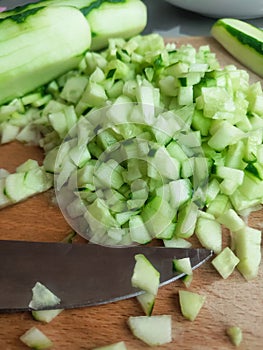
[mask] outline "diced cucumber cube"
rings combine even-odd
[[[225,279],[227,279],[232,273],[239,262],[240,261],[229,247],[226,247],[212,260],[212,264],[221,276]]]
[[[136,262],[134,268],[133,274],[131,280],[132,286],[138,288],[142,289],[142,290],[155,296],[157,295],[158,290],[160,282],[160,274],[148,259],[142,254],[136,254],[135,257]]]
[[[198,207],[195,203],[190,200],[189,201],[184,204],[184,205],[180,207],[178,214],[177,224],[176,227],[176,231],[175,233],[177,237],[182,238],[188,238],[193,235],[197,219],[198,213]]]
[[[195,232],[196,235],[203,247],[213,250],[217,254],[221,251],[222,247],[222,229],[220,224],[216,221],[212,219],[201,216],[199,216],[196,223]]]
[[[141,216],[139,215],[134,215],[130,217],[129,222],[129,226],[130,234],[132,241],[142,244],[144,244],[150,242],[152,239],[152,237],[148,231]]]
[[[36,327],[32,327],[20,337],[20,340],[29,347],[35,349],[41,350],[42,349],[48,349],[52,347],[53,345],[52,341],[41,331],[37,328]]]
[[[171,224],[167,226],[164,230],[156,235],[156,238],[165,240],[169,240],[174,236],[176,225],[175,223],[171,223]]]
[[[233,249],[236,255],[240,261],[237,266],[238,269],[247,281],[256,278],[261,260],[261,231],[247,226],[232,233],[232,243]]]
[[[128,324],[133,334],[138,338],[150,346],[155,346],[162,345],[172,342],[172,319],[170,315],[158,315],[156,316],[131,316],[128,320]]]
[[[151,316],[154,307],[156,296],[151,293],[146,292],[137,296],[137,299],[141,306],[146,316]]]
[[[36,282],[35,286],[31,289],[33,294],[32,299],[29,304],[29,308],[36,310],[38,309],[50,307],[51,308],[59,304],[60,303],[60,299],[52,292],[45,286],[41,283],[40,282]]]
[[[185,239],[181,238],[174,237],[170,239],[163,239],[164,246],[170,248],[191,248],[192,246],[191,242],[190,242]]]
[[[185,257],[187,258],[175,259],[173,261],[173,266],[176,272],[177,271],[183,273],[187,275],[192,275],[193,273],[190,259],[189,257]]]
[[[176,212],[170,205],[166,200],[161,197],[156,196],[152,200],[148,201],[142,210],[141,215],[146,226],[148,230],[151,234],[153,236],[160,234],[171,224],[176,214]]]
[[[206,298],[204,295],[200,295],[200,294],[184,290],[179,290],[179,301],[182,313],[185,318],[191,321],[194,321],[198,315],[205,302]]]
[[[246,224],[236,212],[236,211],[231,208],[230,208],[218,217],[217,216],[217,221],[221,224],[222,224],[231,231],[234,232],[239,230],[245,227]]]
[[[63,310],[64,309],[55,309],[53,310],[34,310],[32,311],[32,315],[35,320],[47,323],[51,322],[54,318],[58,316]]]
[[[215,198],[215,199],[208,204],[207,212],[217,218],[220,215],[232,207],[229,197],[227,195],[219,193]]]
[[[208,141],[208,145],[214,149],[218,151],[223,151],[226,147],[235,143],[242,137],[244,133],[239,129],[231,124],[231,123],[227,121],[223,121],[217,129],[217,130]]]
[[[193,190],[192,185],[189,179],[178,179],[180,180],[171,181],[169,182],[170,196],[170,202],[173,208],[178,208],[185,203],[191,198]]]

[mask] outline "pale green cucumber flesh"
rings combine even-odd
[[[143,341],[147,344],[151,346],[163,345],[172,341],[172,320],[170,315],[158,315],[156,316],[131,316],[128,320],[128,324],[133,334],[138,338]]]
[[[20,338],[21,341],[29,347],[35,349],[41,350],[42,349],[48,349],[52,347],[53,345],[52,341],[41,331],[37,328],[35,327],[31,327],[30,329],[23,334]]]
[[[192,292],[184,290],[179,290],[179,301],[181,309],[183,316],[191,321],[194,321],[198,315],[205,302],[206,298],[206,297],[197,293]]]

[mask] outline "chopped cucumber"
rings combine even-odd
[[[192,245],[190,241],[187,240],[182,238],[173,237],[170,239],[164,239],[163,242],[165,247],[174,248],[191,248]]]
[[[256,277],[258,273],[259,266],[261,261],[261,231],[247,226],[239,230],[232,233],[232,241],[233,249],[236,255],[240,260],[237,267],[240,272],[245,278],[246,280],[250,280]]]
[[[24,344],[31,348],[40,350],[43,349],[48,349],[52,347],[53,345],[52,341],[41,331],[37,328],[36,327],[32,327],[21,336],[20,339]]]
[[[187,275],[192,275],[193,273],[190,259],[188,256],[187,258],[175,259],[173,261],[173,266],[176,272],[177,271],[183,273]]]
[[[179,290],[179,300],[181,311],[184,317],[191,321],[194,321],[198,315],[205,302],[206,298],[205,296],[192,292],[184,290]]]
[[[218,217],[217,216],[217,221],[221,224],[222,224],[231,231],[234,232],[244,228],[246,224],[245,223],[239,215],[231,208],[225,212]]]
[[[195,231],[196,235],[203,247],[209,249],[213,250],[217,254],[221,251],[222,247],[222,229],[220,224],[214,219],[206,218],[208,217],[199,216],[197,220]]]
[[[136,262],[135,265],[132,277],[131,282],[133,286],[141,289],[155,296],[157,295],[158,290],[160,282],[160,274],[146,257],[142,254],[136,254],[135,257]]]
[[[212,264],[219,273],[224,279],[228,278],[232,273],[239,262],[240,261],[229,247],[225,247],[212,261]]]
[[[191,284],[193,280],[193,274],[189,274],[191,275],[186,275],[182,277],[182,280],[186,288],[190,288]]]
[[[240,327],[236,326],[230,326],[226,331],[226,332],[229,337],[231,341],[235,346],[239,346],[241,343],[243,339],[242,329]]]
[[[147,292],[144,293],[137,296],[137,299],[141,306],[146,316],[151,316],[154,306],[156,297],[154,294]]]
[[[33,294],[32,299],[29,304],[30,308],[35,310],[43,308],[53,307],[58,305],[60,303],[60,299],[45,286],[39,282],[36,282],[35,286],[31,289]]]
[[[131,316],[128,320],[128,324],[134,336],[138,338],[147,344],[151,346],[155,346],[162,345],[172,342],[172,319],[170,315],[158,315],[156,316]]]
[[[50,322],[56,317],[64,310],[62,309],[57,309],[53,310],[33,310],[32,313],[33,318],[38,321],[48,323]]]
[[[263,76],[262,68],[263,60],[263,52],[262,48],[263,38],[262,30],[250,24],[243,21],[236,19],[228,18],[224,18],[218,20],[212,27],[211,32],[212,36],[227,50],[235,57],[246,66],[261,76]]]
[[[233,233],[242,230],[244,224],[238,216],[246,211],[259,208],[262,203],[263,175],[262,160],[262,142],[263,92],[259,82],[250,85],[248,73],[231,65],[220,68],[214,54],[205,46],[197,50],[189,45],[178,47],[167,45],[157,33],[144,36],[135,36],[128,40],[111,38],[106,49],[99,53],[88,51],[76,69],[69,71],[41,88],[35,90],[0,107],[0,134],[12,138],[28,140],[37,137],[36,141],[45,152],[44,167],[24,170],[25,177],[18,171],[1,180],[0,202],[8,205],[51,187],[53,182],[58,193],[65,194],[62,210],[66,218],[80,220],[88,238],[97,243],[119,245],[136,242],[144,244],[155,238],[162,239],[165,246],[190,246],[189,239],[195,232],[202,244],[219,253],[221,249],[221,225],[228,227]],[[96,11],[102,15],[112,4],[98,1],[88,15]],[[139,1],[124,1],[125,6],[135,6]],[[74,5],[82,9],[84,0]],[[43,185],[41,177],[46,178],[48,185]],[[121,5],[117,0],[116,7]]]
[[[41,166],[33,167],[32,169],[24,170],[24,164],[18,168],[16,173],[9,174],[4,180],[4,193],[7,198],[9,198],[10,202],[15,203],[23,200],[29,197],[42,192],[46,191],[53,186],[53,180],[51,175],[45,172],[44,168]]]
[[[126,343],[122,341],[117,343],[116,343],[100,347],[97,347],[92,350],[127,350],[127,348],[125,344]]]

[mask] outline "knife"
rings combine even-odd
[[[170,248],[149,246],[134,246],[113,248],[94,244],[62,243],[16,241],[2,240],[0,244],[0,281],[1,285],[0,292],[0,312],[23,311],[30,310],[29,305],[32,298],[32,289],[37,281],[43,284],[62,300],[59,305],[45,308],[45,309],[68,308],[76,308],[107,303],[133,297],[143,292],[131,286],[131,278],[135,263],[135,255],[139,253],[144,254],[160,273],[160,287],[184,276],[173,270],[172,260],[182,258],[189,257],[193,269],[198,267],[212,256],[212,251],[205,249]]]

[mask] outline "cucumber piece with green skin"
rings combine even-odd
[[[48,82],[69,70],[76,68],[80,62],[85,52],[90,48],[91,40],[91,34],[89,25],[82,13],[73,7],[40,7],[0,20],[1,41],[0,46],[0,104],[5,103],[15,98],[26,94]]]
[[[135,257],[136,262],[131,280],[132,286],[135,287],[139,288],[148,293],[150,293],[155,296],[157,295],[158,290],[160,282],[160,274],[146,257],[142,254],[136,254]]]
[[[23,6],[19,6],[14,9],[0,13],[0,19],[30,10],[45,6],[71,6],[80,10],[86,18],[90,26],[92,34],[91,50],[98,50],[107,46],[109,38],[120,37],[126,39],[138,34],[145,28],[147,21],[147,9],[144,3],[140,0],[69,0],[40,0],[35,3],[30,3]]]
[[[243,64],[262,77],[263,77],[263,31],[260,29],[252,25],[240,20],[231,18],[224,18],[218,20],[212,27],[211,32],[212,36],[228,51]]]
[[[147,316],[151,316],[154,306],[156,297],[155,296],[154,294],[147,292],[144,293],[137,296],[137,299],[141,306],[143,311],[144,311]]]

